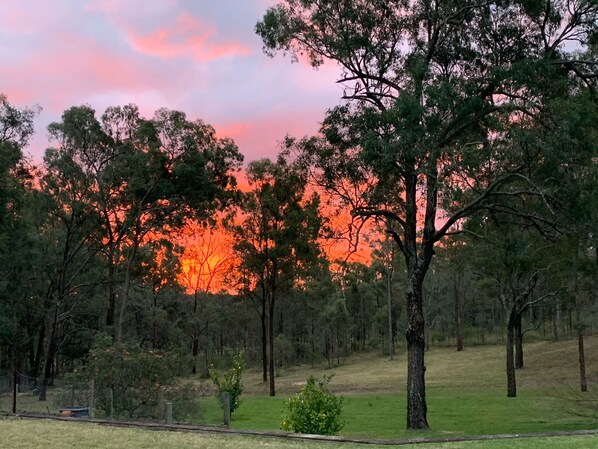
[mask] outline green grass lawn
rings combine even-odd
[[[545,390],[523,390],[517,398],[507,398],[503,391],[498,389],[475,390],[462,388],[433,388],[428,391],[429,421],[432,430],[424,432],[405,431],[406,399],[404,394],[355,395],[348,397],[344,408],[345,428],[341,431],[342,435],[364,438],[392,438],[476,435],[487,434],[524,433],[590,429],[595,427],[595,422],[591,419],[570,414],[562,408],[559,400],[549,396]],[[247,397],[233,417],[232,429],[278,430],[284,398]],[[216,401],[211,399],[203,402],[206,423],[217,424],[221,422],[221,412]]]
[[[432,430],[425,432],[407,432],[405,428],[406,418],[406,361],[401,353],[393,362],[378,354],[365,354],[352,357],[339,366],[334,368],[302,366],[285,369],[277,379],[278,397],[268,398],[258,370],[250,370],[244,378],[246,390],[240,407],[233,416],[232,427],[238,429],[279,430],[284,399],[299,390],[308,376],[336,373],[329,388],[347,398],[344,413],[346,424],[341,435],[371,438],[400,438],[414,436],[448,436],[540,432],[589,429],[596,428],[595,418],[570,413],[571,403],[563,399],[577,383],[577,362],[576,341],[560,342],[538,342],[525,345],[526,367],[517,372],[518,398],[506,398],[504,366],[504,348],[500,346],[473,347],[459,353],[451,348],[437,348],[427,353],[428,417]],[[208,397],[202,401],[205,423],[222,423],[222,414],[215,400]],[[598,349],[598,337],[588,337],[586,344],[589,374],[598,372],[598,359],[590,355]],[[590,385],[589,397],[598,399],[598,385]]]
[[[525,345],[525,368],[517,372],[518,398],[506,398],[504,366],[504,348],[500,346],[472,347],[458,353],[452,348],[434,348],[426,354],[427,376],[428,419],[432,430],[424,432],[406,431],[406,365],[405,354],[398,353],[396,360],[391,361],[379,354],[370,353],[353,356],[331,370],[325,366],[303,366],[287,368],[276,377],[278,397],[269,398],[258,369],[250,369],[244,376],[245,390],[240,408],[233,415],[232,429],[278,430],[285,399],[300,390],[309,375],[335,374],[330,389],[346,398],[343,417],[347,424],[340,435],[364,438],[393,439],[409,437],[426,437],[495,434],[515,434],[596,428],[596,420],[590,416],[580,416],[569,411],[573,403],[564,399],[578,386],[576,341],[561,342],[538,342]],[[203,422],[197,415],[190,423],[222,424],[222,412],[214,397],[206,397],[199,400],[203,416]],[[587,372],[591,375],[598,373],[598,358],[593,356],[598,350],[598,336],[588,338],[586,343]],[[590,392],[586,395],[598,402],[598,385],[590,384]],[[198,378],[190,377],[187,382],[200,382]],[[8,403],[0,406],[6,412]]]
[[[352,444],[331,442],[293,441],[272,438],[248,436],[182,433],[109,427],[83,423],[34,420],[0,419],[0,444],[1,448],[22,449],[63,449],[67,448],[90,449],[214,449],[262,449],[266,448],[287,449],[382,449],[390,446]],[[527,438],[502,440],[420,444],[399,446],[406,449],[565,449],[581,449],[598,448],[598,436],[586,436]]]

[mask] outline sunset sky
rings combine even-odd
[[[254,33],[255,25],[273,0],[3,0],[0,4],[0,91],[8,96],[9,102],[18,107],[38,105],[44,108],[36,120],[36,133],[27,152],[38,162],[48,144],[46,128],[50,122],[59,120],[63,111],[72,106],[90,104],[100,116],[106,107],[134,103],[138,105],[143,115],[149,118],[158,107],[183,110],[191,120],[199,118],[213,125],[220,136],[230,136],[236,141],[247,162],[265,156],[275,156],[278,142],[288,133],[295,136],[315,133],[326,109],[339,103],[342,89],[334,83],[339,70],[331,63],[315,70],[305,65],[292,63],[289,57],[268,58],[262,51],[261,39]]]

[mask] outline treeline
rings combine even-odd
[[[524,366],[524,338],[578,336],[581,390],[586,388],[583,338],[594,318],[597,259],[598,115],[597,99],[598,5],[595,0],[539,1],[451,1],[441,2],[390,0],[340,2],[287,1],[269,8],[256,28],[267,54],[285,53],[316,67],[329,60],[340,66],[344,102],[325,113],[318,136],[284,140],[279,157],[250,162],[246,167],[247,189],[237,190],[235,175],[243,159],[233,141],[219,138],[212,127],[176,111],[159,109],[152,118],[142,118],[134,105],[109,108],[99,118],[89,106],[71,108],[47,128],[52,141],[39,168],[24,160],[21,152],[32,132],[33,109],[15,110],[3,96],[0,102],[0,335],[0,368],[19,367],[34,376],[53,377],[87,362],[87,353],[98,343],[109,355],[117,350],[125,361],[128,349],[177,352],[191,357],[188,372],[201,372],[227,350],[244,349],[251,362],[260,364],[271,395],[275,395],[276,370],[293,363],[326,361],[333,365],[352,352],[374,349],[392,354],[404,340],[407,363],[407,428],[428,429],[425,381],[425,347],[453,339],[457,350],[468,344],[500,340],[506,344],[507,395],[517,396],[516,368]],[[196,225],[199,235],[218,225],[230,238],[229,263],[220,263],[215,255],[189,259],[175,234]],[[368,225],[373,256],[363,265],[327,258],[324,241],[346,238],[363,244]],[[227,295],[213,296],[217,284],[226,286]],[[223,282],[213,282],[217,265]],[[340,222],[348,231],[339,235]]]
[[[339,237],[329,215],[339,213],[332,203],[323,201],[309,183],[308,166],[285,150],[274,160],[252,161],[245,170],[249,186],[243,193],[236,188],[235,174],[243,160],[232,140],[216,138],[214,129],[200,121],[189,121],[182,112],[160,109],[151,120],[141,117],[135,105],[110,108],[100,117],[88,106],[70,108],[48,129],[53,142],[38,167],[22,155],[32,131],[35,109],[17,109],[0,97],[0,276],[0,371],[16,369],[31,376],[53,378],[86,366],[91,349],[111,344],[180,355],[189,361],[187,372],[207,376],[209,366],[243,350],[249,362],[260,366],[274,396],[276,376],[293,364],[338,364],[354,352],[373,351],[403,357],[408,316],[404,293],[409,290],[405,257],[396,250],[386,223],[380,219],[362,244],[370,249],[367,263],[328,260],[322,244]],[[469,345],[506,342],[509,365],[509,395],[516,395],[514,368],[524,367],[523,338],[578,338],[583,363],[583,335],[592,330],[597,306],[595,287],[598,256],[592,233],[596,180],[590,176],[581,184],[560,185],[572,199],[551,221],[536,215],[534,202],[510,215],[498,210],[472,217],[437,247],[422,293],[426,345],[454,345],[458,351]],[[183,246],[196,238],[194,252]]]

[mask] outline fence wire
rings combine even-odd
[[[128,421],[135,420],[192,424],[205,424],[202,403],[207,399],[203,386],[183,385],[144,390],[136,388],[125,391],[101,387],[98,383],[74,382],[61,380],[36,378],[22,374],[0,376],[0,413],[13,413],[13,403],[16,404],[16,413],[31,413],[68,416],[81,418],[94,417]],[[167,415],[166,409],[170,409],[170,416]]]
[[[55,415],[60,414],[66,416],[88,416],[92,403],[93,394],[91,386],[87,383],[66,381],[50,379],[40,379],[21,374],[0,377],[0,412],[13,412],[13,403],[16,399],[16,413],[42,413]],[[16,378],[16,390],[13,386]]]

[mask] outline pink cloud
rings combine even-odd
[[[198,61],[212,61],[223,57],[240,56],[248,56],[251,52],[246,45],[240,42],[210,42],[217,33],[216,26],[203,23],[188,13],[182,13],[169,23],[155,29],[149,33],[139,33],[130,26],[125,26],[125,31],[128,39],[133,48],[141,53],[164,58],[191,57]]]
[[[279,115],[271,114],[260,117],[252,117],[251,120],[217,123],[213,123],[219,137],[227,136],[233,139],[245,157],[245,163],[266,157],[274,160],[280,150],[279,145],[287,135],[299,138],[316,134],[319,128],[319,121],[323,120],[323,115],[314,110],[308,110],[301,112],[287,112]]]

